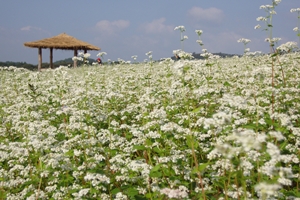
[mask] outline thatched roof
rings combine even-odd
[[[35,48],[45,48],[43,49],[50,48],[56,49],[75,50],[73,49],[80,50],[99,50],[101,49],[97,47],[88,43],[84,42],[66,34],[67,33],[63,33],[53,37],[40,40],[31,42],[28,42],[24,43],[24,46]]]

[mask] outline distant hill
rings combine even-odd
[[[224,53],[218,52],[220,53],[211,53],[214,55],[218,55],[222,58],[237,56],[241,56],[237,54],[230,54]],[[193,52],[192,55],[194,58],[195,59],[203,59],[205,58],[199,55],[202,53],[197,53]],[[171,59],[176,60],[175,56],[172,56]]]
[[[37,65],[30,64],[25,62],[19,62],[7,61],[5,62],[0,62],[0,67],[7,67],[12,66],[20,68],[24,68],[30,70],[37,70]]]
[[[25,62],[15,62],[11,61],[1,62],[0,60],[0,67],[5,67],[13,66],[21,68],[23,68],[35,71],[36,69],[37,71],[37,65],[30,64]],[[63,60],[56,61],[53,63],[54,67],[55,68],[56,68],[62,65],[65,66],[71,66],[73,65],[73,61],[72,58],[67,58]],[[218,55],[223,58],[228,57],[232,57],[238,55],[236,54],[229,54],[223,53],[219,52],[221,53],[213,53],[214,55]],[[193,52],[192,55],[195,59],[204,59],[201,55],[200,57],[200,53],[197,53]],[[42,63],[42,68],[49,68],[49,63],[45,62],[47,63]],[[90,64],[91,64],[97,60],[93,59],[88,58]],[[175,56],[172,56],[171,59],[175,60]],[[114,62],[117,63],[118,61]],[[80,62],[79,64],[81,64]]]
[[[0,60],[0,67],[5,67],[14,66],[20,68],[24,68],[29,70],[33,70],[33,71],[37,70],[37,65],[30,64],[25,62],[15,62],[11,61],[1,62]],[[68,58],[66,59],[53,62],[53,67],[56,68],[62,65],[64,66],[73,65],[73,61],[72,58]],[[42,63],[42,68],[49,68],[50,63],[46,62],[44,63]],[[94,59],[88,59],[90,64],[97,61]]]
[[[53,63],[55,66],[59,67],[61,65],[65,66],[72,65],[73,65],[74,62],[73,62],[72,58],[65,58],[67,59],[57,61]],[[94,61],[95,62],[97,61],[94,59],[89,58],[88,60],[91,65]]]
[[[230,54],[224,53],[218,52],[220,53],[212,53],[213,55],[217,55],[221,57],[222,58],[230,57],[237,56],[241,56],[237,54]],[[193,55],[195,59],[204,59],[201,55],[200,57],[200,53],[195,53],[195,52],[191,55]]]

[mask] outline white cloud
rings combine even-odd
[[[27,27],[23,27],[22,26],[21,31],[30,31],[31,27],[32,26],[25,26]]]
[[[22,27],[21,30],[22,31],[31,31],[35,30],[42,31],[42,29],[37,27],[29,26],[24,26],[26,27]]]
[[[27,33],[27,34],[31,34],[33,33],[36,35],[34,36],[41,37],[46,37],[51,36],[51,33],[48,31],[38,27],[30,26],[27,26],[20,28],[22,34]]]
[[[224,16],[224,15],[223,11],[217,8],[213,7],[206,9],[199,7],[193,7],[188,11],[188,15],[194,19],[196,21],[203,21],[214,22],[218,23],[221,22]]]
[[[128,26],[129,28],[130,22],[126,20],[109,21],[107,20],[102,20],[98,22],[97,21],[96,27],[95,25],[96,30],[102,33],[110,34],[114,34],[119,31],[127,28]]]
[[[152,21],[153,22],[147,23],[141,26],[141,29],[145,31],[147,33],[169,33],[173,31],[173,27],[165,24],[166,19],[164,18],[160,18]]]

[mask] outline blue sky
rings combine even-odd
[[[23,43],[55,36],[64,32],[76,38],[100,47],[102,51],[108,53],[104,57],[104,62],[108,59],[113,60],[120,58],[126,61],[132,60],[131,56],[138,55],[137,60],[142,61],[147,58],[146,53],[152,50],[153,60],[173,56],[173,50],[181,49],[180,36],[180,31],[173,28],[183,25],[186,30],[183,34],[189,38],[184,41],[184,51],[200,53],[202,48],[196,42],[198,37],[194,30],[203,30],[202,40],[207,50],[212,53],[218,52],[243,54],[244,45],[236,41],[241,38],[246,38],[252,40],[247,46],[252,51],[269,52],[268,43],[264,42],[267,32],[261,29],[255,30],[254,27],[258,24],[265,25],[255,19],[266,15],[265,11],[258,8],[262,5],[272,4],[272,0],[154,0],[90,0],[84,1],[80,0],[54,0],[50,1],[34,0],[0,0],[1,4],[0,11],[0,61],[16,61],[38,64],[38,49],[25,47]],[[291,41],[299,41],[297,36],[293,29],[298,25],[297,13],[290,13],[290,9],[300,7],[300,0],[284,0],[274,9],[277,13],[273,19],[273,36],[282,38],[279,44]],[[72,57],[74,51],[54,50],[54,61]],[[49,49],[43,49],[43,62],[49,62]],[[90,51],[91,58],[96,58],[98,51]]]

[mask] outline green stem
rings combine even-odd
[[[181,33],[180,38],[181,44],[181,48],[183,51],[183,43],[182,30]]]
[[[192,154],[194,161],[196,169],[197,169],[197,174],[200,181],[200,186],[202,190],[202,198],[205,200],[206,200],[205,190],[204,189],[203,182],[202,178],[201,173],[202,172],[198,171],[199,170],[198,161],[196,156],[194,147],[194,143],[192,135],[191,136],[191,140]]]
[[[298,25],[297,26],[299,30],[300,27],[300,11],[298,11]],[[298,35],[299,42],[298,46],[300,47],[300,32],[298,29],[297,33],[297,37]]]

